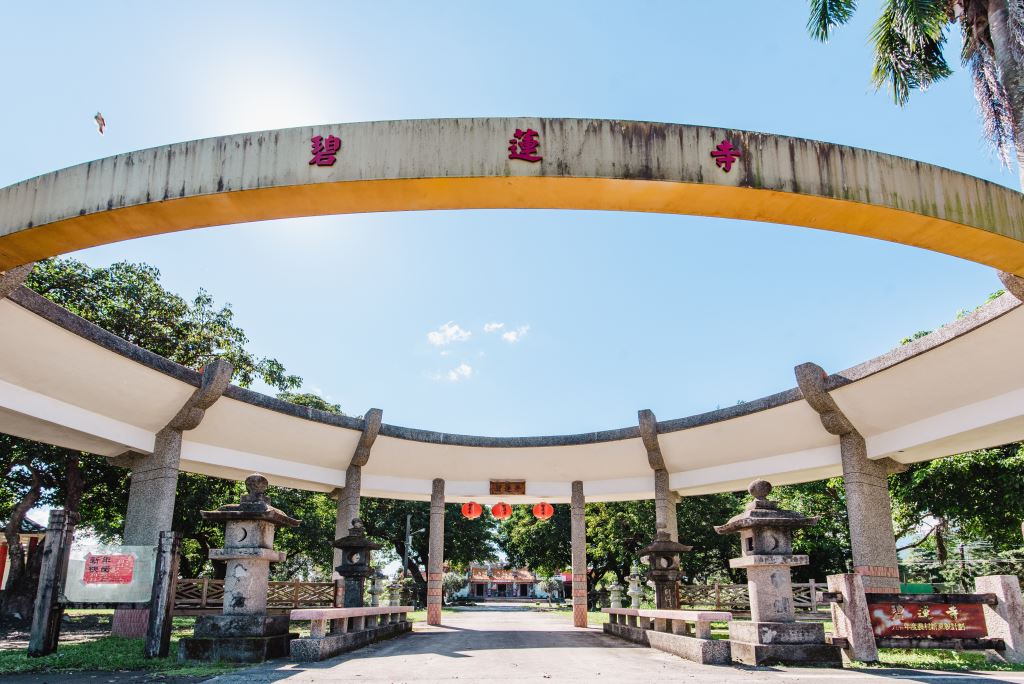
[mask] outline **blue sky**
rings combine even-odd
[[[474,434],[515,435],[577,432],[633,425],[638,408],[651,408],[663,420],[701,412],[791,387],[793,365],[813,360],[833,372],[885,351],[916,330],[937,327],[1000,287],[993,270],[958,259],[867,239],[792,227],[690,217],[595,212],[475,211],[324,217],[200,230],[90,249],[74,256],[98,266],[125,259],[156,264],[169,288],[187,295],[202,287],[233,306],[257,353],[275,356],[315,390],[355,415],[380,406],[388,423]],[[963,70],[900,108],[870,86],[869,32],[878,4],[864,1],[857,19],[826,46],[806,38],[806,3],[749,1],[689,2],[188,3],[9,3],[0,9],[0,56],[5,66],[0,186],[68,165],[139,148],[250,130],[361,120],[516,115],[639,119],[760,130],[859,146],[935,163],[1015,187],[1017,175],[1001,169],[981,140],[970,83]],[[98,109],[107,117],[107,136],[98,136],[91,118]],[[956,64],[960,36],[953,35],[948,56]]]

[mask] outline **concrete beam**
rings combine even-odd
[[[1008,291],[1018,300],[1024,302],[1024,278],[1005,272],[999,272],[998,276],[1004,287]]]
[[[818,413],[823,427],[831,434],[839,436],[854,569],[856,573],[862,575],[866,593],[896,593],[900,590],[896,548],[887,478],[892,459],[874,460],[868,459],[865,440],[824,387],[828,375],[821,367],[809,362],[797,366],[794,370],[799,388],[808,404]]]
[[[100,244],[193,228],[308,215],[438,209],[525,208],[650,211],[785,223],[862,235],[938,251],[1024,275],[1024,204],[1020,192],[943,168],[862,149],[749,131],[637,121],[519,117],[335,123],[218,137],[134,151],[52,172],[0,189],[0,270]],[[518,128],[536,130],[543,160],[536,164],[509,162],[508,137]],[[325,166],[308,164],[313,136],[336,136],[344,150],[335,163]],[[719,169],[710,153],[726,139],[740,151],[732,171]]]
[[[15,290],[22,285],[25,280],[34,268],[35,263],[30,263],[12,268],[6,271],[0,272],[0,299],[4,299],[8,296]]]

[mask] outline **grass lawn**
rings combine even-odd
[[[19,673],[55,671],[130,670],[182,676],[210,676],[230,670],[235,666],[227,664],[177,663],[177,642],[180,638],[191,635],[195,618],[187,617],[174,618],[169,657],[165,658],[146,659],[143,655],[144,640],[108,636],[60,644],[59,648],[54,653],[38,658],[28,658],[25,649],[0,651],[0,675]],[[72,618],[88,611],[68,611]],[[91,611],[94,615],[100,611]]]

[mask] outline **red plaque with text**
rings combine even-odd
[[[945,603],[905,602],[895,603],[890,601],[885,603],[869,602],[868,607],[874,633],[877,638],[947,638],[970,639],[986,637],[987,631],[984,616],[984,605],[977,603]]]
[[[131,584],[133,576],[135,559],[133,555],[123,554],[116,554],[98,555],[88,554],[85,559],[85,568],[83,578],[83,584]]]

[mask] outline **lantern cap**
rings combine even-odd
[[[351,548],[358,548],[372,550],[379,550],[381,546],[370,541],[365,535],[365,530],[359,517],[352,519],[352,525],[347,536],[341,537],[334,542],[333,546],[340,549]]]
[[[778,503],[767,499],[774,487],[768,482],[762,479],[752,481],[748,488],[749,493],[754,497],[746,506],[742,512],[732,518],[725,524],[714,528],[718,534],[727,534],[753,528],[789,528],[793,529],[814,526],[818,521],[820,517],[806,516],[796,511],[781,509]]]
[[[638,551],[640,557],[654,555],[659,556],[674,555],[691,551],[692,547],[672,541],[669,534],[666,530],[661,529],[657,533],[654,541],[646,547]]]
[[[268,480],[260,474],[254,473],[246,478],[245,483],[247,493],[241,496],[239,504],[227,504],[213,511],[200,511],[201,517],[205,520],[226,522],[231,521],[259,520],[269,522],[277,526],[292,527],[297,527],[302,521],[293,518],[271,505],[269,498],[266,493],[269,486]]]

